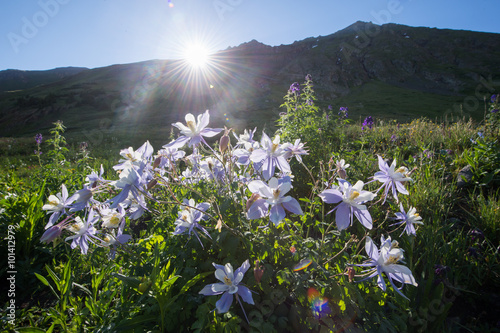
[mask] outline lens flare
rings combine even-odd
[[[311,265],[312,261],[313,260],[307,259],[303,259],[296,265],[295,265],[293,270],[295,271],[299,271],[304,269]]]
[[[328,303],[328,299],[327,298],[322,296],[316,289],[312,287],[308,289],[307,294],[308,300],[310,304],[313,315],[318,319],[322,317],[331,313],[331,310]]]

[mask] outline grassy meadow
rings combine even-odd
[[[139,147],[125,132],[107,136],[105,131],[93,132],[94,143],[78,135],[66,136],[63,125],[56,125],[37,146],[34,137],[0,138],[0,235],[7,240],[0,245],[2,253],[13,253],[15,257],[3,256],[0,272],[4,279],[14,276],[15,284],[2,284],[2,327],[14,332],[401,332],[500,332],[500,209],[500,160],[498,99],[492,98],[482,120],[465,117],[438,121],[420,116],[404,121],[373,116],[373,123],[350,110],[343,113],[337,110],[347,104],[320,108],[311,81],[307,81],[286,94],[277,123],[266,127],[273,153],[300,139],[309,153],[302,156],[299,148],[286,158],[292,173],[277,169],[273,175],[292,188],[275,187],[254,158],[247,164],[234,162],[238,147],[251,156],[252,151],[242,144],[229,132],[229,146],[222,141],[224,130],[196,152],[202,155],[199,162],[190,157],[194,149],[183,145],[185,156],[164,164],[159,149],[180,136],[178,128],[139,133],[154,149],[154,154],[141,153],[145,163],[136,172],[148,182],[134,185],[148,206],[139,217],[131,210],[140,200],[135,196],[122,215],[119,229],[106,226],[107,209],[115,209],[122,186],[101,180],[87,187],[93,196],[83,209],[67,210],[55,223],[60,233],[46,241],[50,211],[42,209],[65,185],[70,196],[92,182],[86,177],[102,167],[104,180],[118,180],[125,176],[112,167],[127,156],[119,151],[133,145],[135,153]],[[355,215],[350,226],[340,231],[337,206],[321,199],[344,184],[342,177],[352,185],[361,179],[364,190],[376,195],[373,200],[363,202],[373,221],[369,229]],[[386,270],[380,277],[370,269],[367,250],[370,239],[382,251],[382,237],[392,239],[391,253],[404,254],[389,263],[407,267],[414,280],[394,284]],[[380,182],[372,177],[380,171],[378,155],[388,165],[395,161],[397,171],[412,179],[402,183],[407,193],[385,196]],[[78,234],[77,222],[89,219],[91,209],[98,212],[88,250],[66,238]],[[287,195],[298,201],[301,213],[285,205],[278,222],[273,214],[274,200],[263,201],[265,185],[271,187],[275,199]],[[408,214],[413,206],[424,224],[414,224],[416,235],[405,232],[405,224],[395,225],[402,206]],[[237,290],[215,293],[217,280]],[[110,243],[108,238],[119,239],[116,230],[131,237],[122,243]],[[190,231],[181,228],[189,212],[193,219]],[[263,147],[262,128],[258,128],[253,139]],[[351,202],[364,193],[358,189],[342,202]],[[204,172],[202,178],[193,178],[197,166]],[[220,299],[232,299],[227,310]],[[241,142],[243,131],[235,131]],[[272,209],[265,215],[262,206]],[[383,288],[377,278],[384,280]]]

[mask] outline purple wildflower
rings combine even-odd
[[[40,145],[42,143],[43,137],[41,133],[39,133],[35,135],[35,141],[37,145]]]
[[[290,86],[289,91],[291,93],[293,93],[298,94],[300,91],[300,84],[297,82],[295,82]]]
[[[340,120],[347,119],[348,117],[348,108],[346,107],[340,107],[338,115],[339,115]]]
[[[372,129],[374,122],[372,117],[371,116],[367,116],[369,117],[366,117],[362,125],[362,130],[365,130],[367,128]]]

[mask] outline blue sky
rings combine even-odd
[[[27,70],[41,70],[68,66],[97,67],[155,59],[176,59],[182,57],[183,51],[190,43],[197,41],[214,51],[225,49],[254,39],[269,45],[290,44],[303,38],[329,35],[359,20],[382,24],[391,22],[408,25],[490,32],[500,33],[498,18],[500,11],[500,1],[496,0],[347,0],[341,1],[331,0],[288,1],[280,0],[8,0],[2,1],[0,15],[0,70],[11,68]]]

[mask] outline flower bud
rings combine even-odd
[[[219,150],[222,154],[223,153],[228,149],[230,141],[229,134],[229,132],[232,130],[225,127],[225,131],[219,142]]]
[[[160,165],[161,161],[161,156],[158,156],[154,161],[153,165],[153,169],[155,169]]]
[[[253,204],[257,200],[261,197],[258,193],[253,193],[251,197],[247,200],[246,205],[246,210],[248,213],[248,211]]]
[[[350,267],[348,269],[348,276],[349,282],[352,282],[354,278],[355,274],[355,272],[354,268]]]
[[[59,225],[55,225],[46,230],[40,239],[40,242],[44,242],[48,244],[49,243],[53,241],[61,235],[62,229]]]
[[[256,260],[255,263],[254,272],[254,276],[257,283],[261,283],[260,282],[264,273],[265,267],[260,264],[259,260]]]
[[[157,180],[155,179],[151,180],[147,185],[147,190],[149,190],[155,186],[157,184]]]

